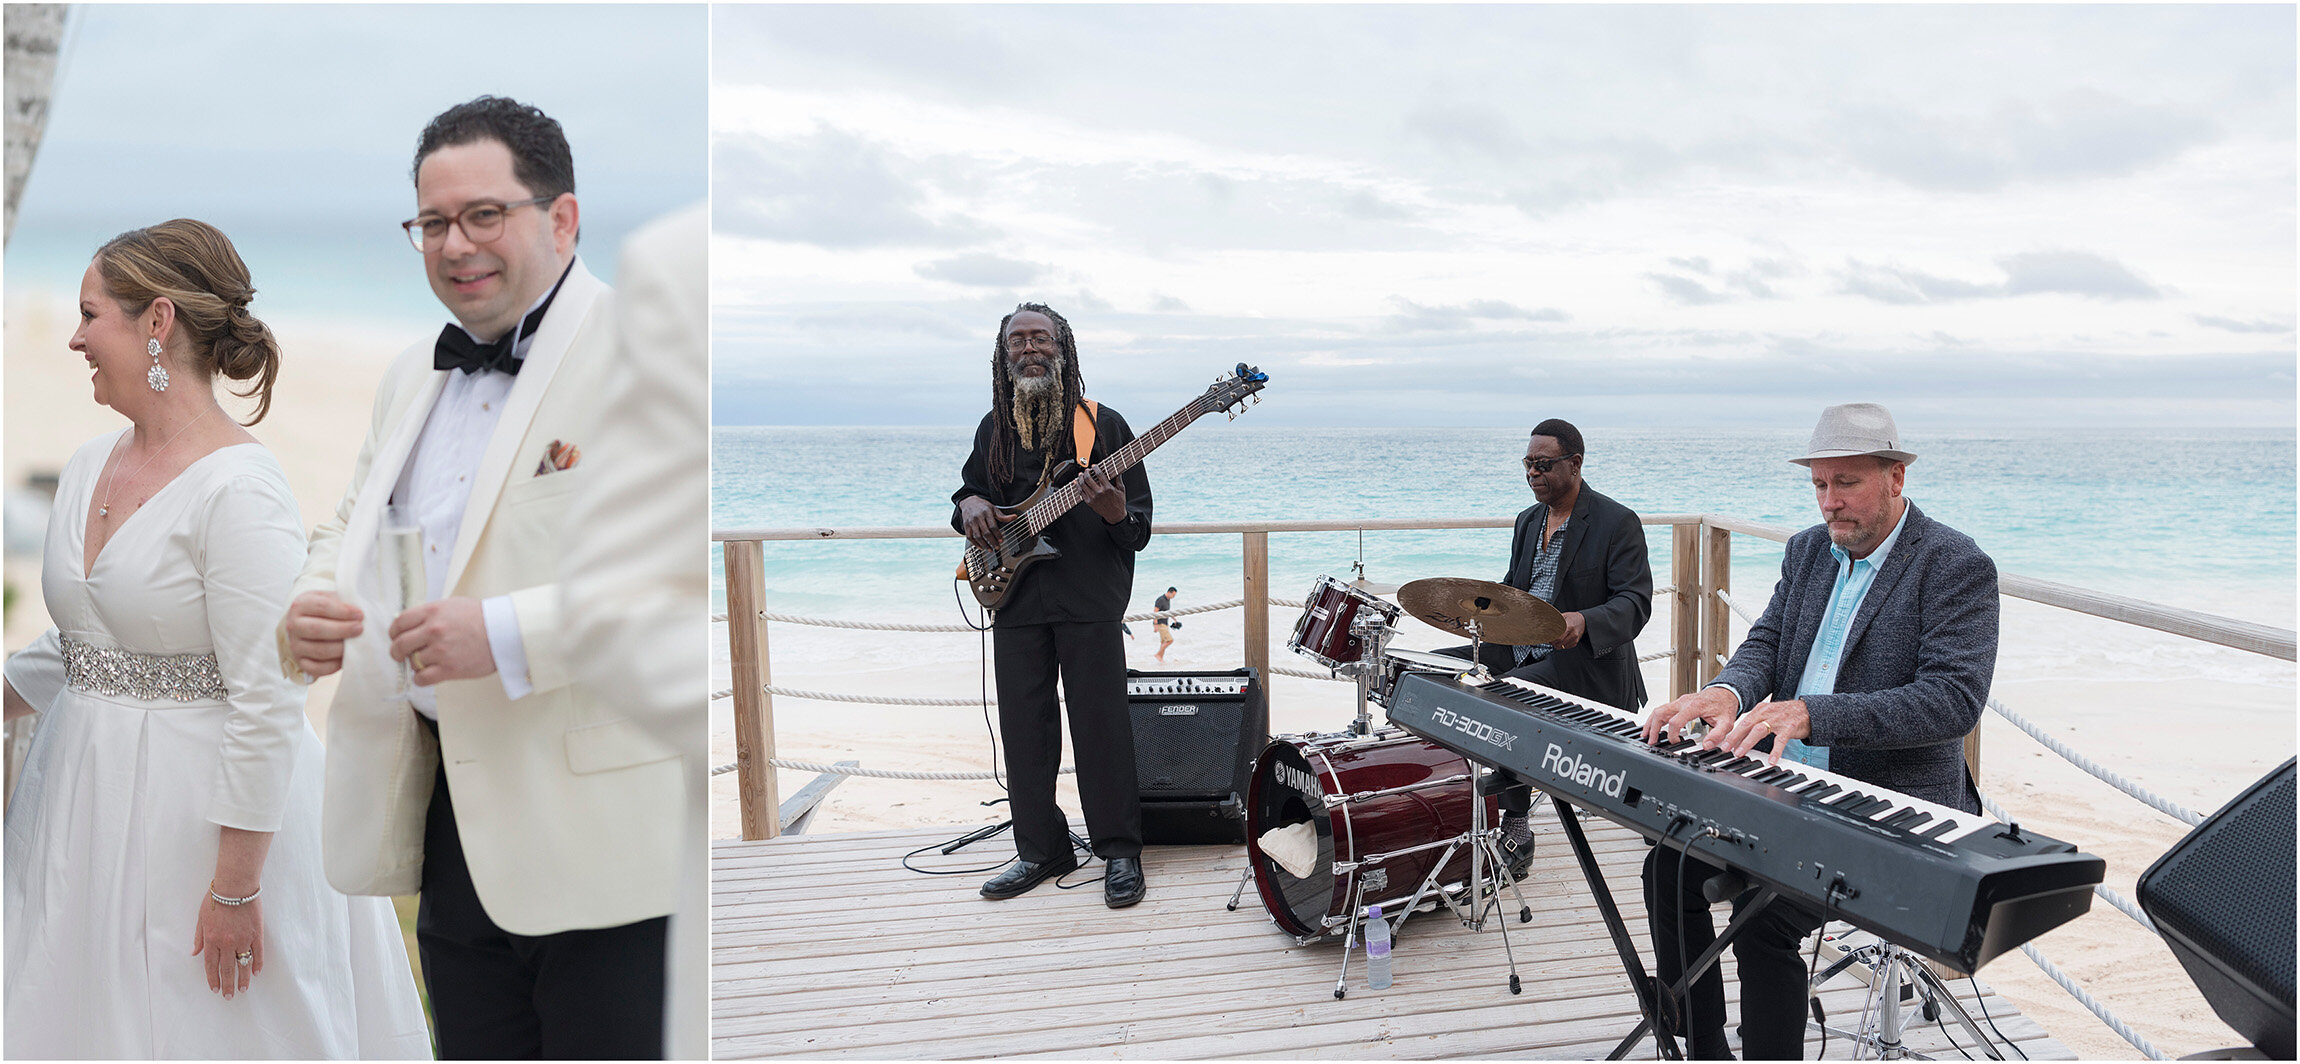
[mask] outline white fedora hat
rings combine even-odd
[[[1792,463],[1807,466],[1815,459],[1860,456],[1874,456],[1901,463],[1913,462],[1917,455],[1901,449],[1897,427],[1891,414],[1883,405],[1872,403],[1848,403],[1828,407],[1822,413],[1808,443],[1808,453],[1801,457],[1789,459]]]

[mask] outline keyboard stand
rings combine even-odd
[[[1641,1015],[1638,1025],[1607,1055],[1608,1060],[1623,1060],[1649,1032],[1654,1035],[1661,1058],[1669,1060],[1685,1059],[1668,1024],[1659,1023],[1663,1003],[1656,998],[1656,983],[1648,974],[1570,804],[1553,794],[1551,800],[1627,975],[1638,998]],[[1772,887],[1763,887],[1750,904],[1740,910],[1706,950],[1690,963],[1680,980],[1669,988],[1671,1002],[1682,1000],[1693,981],[1715,964],[1743,928],[1780,896]]]

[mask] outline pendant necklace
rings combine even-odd
[[[157,451],[141,463],[131,474],[139,473],[165,452],[194,425],[204,418],[205,414],[204,410],[181,428]],[[117,485],[118,475],[116,465],[113,473],[106,481],[105,491],[100,500],[99,517],[108,517],[110,491]]]

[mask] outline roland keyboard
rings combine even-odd
[[[1656,746],[1641,741],[1642,717],[1527,682],[1503,679],[1473,686],[1448,677],[1416,673],[1401,678],[1387,711],[1392,723],[1474,760],[1507,769],[1546,793],[1656,839],[1689,852],[1919,953],[1966,972],[2087,911],[2105,863],[2062,842],[1848,777],[1788,761],[1769,768],[1762,759],[1701,750],[1693,738]]]

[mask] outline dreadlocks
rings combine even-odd
[[[999,483],[1013,478],[1015,454],[1024,444],[1015,419],[1015,380],[1010,373],[1005,340],[1014,314],[1031,311],[1045,316],[1054,324],[1060,361],[1058,369],[1059,388],[1051,405],[1050,425],[1041,425],[1043,438],[1027,442],[1051,456],[1065,456],[1074,448],[1071,413],[1082,402],[1083,388],[1074,333],[1066,319],[1050,307],[1037,303],[1023,303],[1001,320],[993,346],[993,419],[999,427],[993,436],[988,457],[990,475]]]

